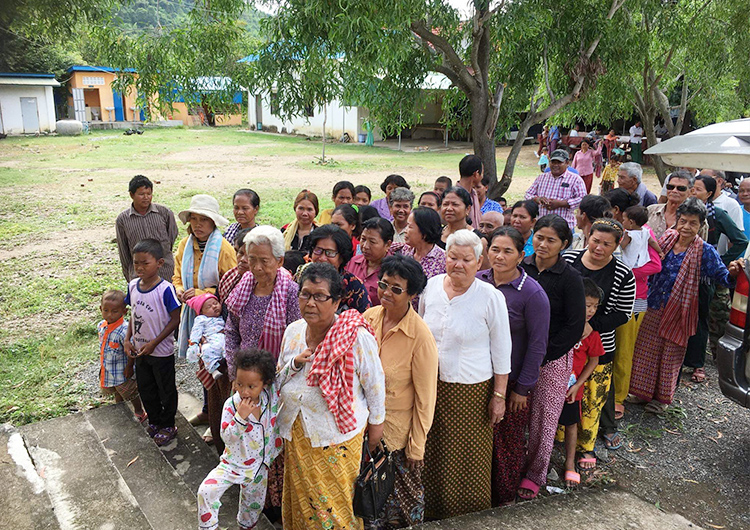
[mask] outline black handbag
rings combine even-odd
[[[393,491],[396,471],[392,455],[383,440],[374,453],[370,453],[367,435],[365,435],[363,450],[363,457],[360,468],[360,472],[356,480],[353,504],[354,514],[363,519],[376,519],[384,507],[386,501]]]

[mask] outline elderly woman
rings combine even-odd
[[[390,211],[393,218],[392,222],[394,229],[394,243],[401,243],[405,242],[405,234],[407,225],[407,221],[413,207],[414,194],[408,188],[396,188],[389,197]]]
[[[238,233],[242,230],[250,230],[256,226],[255,219],[260,207],[260,199],[257,193],[251,189],[243,188],[234,193],[233,200],[233,212],[236,222],[229,225],[224,233],[224,237],[232,244],[235,245]]]
[[[639,198],[639,204],[646,207],[657,204],[658,200],[655,194],[648,190],[646,186],[642,181],[643,170],[640,164],[633,162],[625,162],[618,167],[617,178],[618,187],[629,193],[636,194]]]
[[[389,199],[391,194],[395,189],[400,187],[410,189],[410,186],[402,176],[395,174],[391,174],[386,177],[380,186],[381,190],[385,193],[385,197],[371,202],[370,205],[376,209],[380,217],[387,219],[389,221],[393,221],[393,216],[391,216]]]
[[[649,216],[648,224],[653,231],[657,238],[661,238],[667,229],[675,227],[677,219],[677,208],[691,195],[695,180],[695,177],[687,171],[683,170],[678,170],[668,175],[665,186],[667,193],[667,202],[662,204],[655,204],[648,207]],[[699,234],[703,240],[707,235],[707,226]]]
[[[698,322],[698,292],[700,283],[707,279],[730,288],[740,269],[738,262],[730,263],[729,271],[713,246],[703,241],[698,234],[707,214],[705,206],[696,198],[690,198],[678,207],[676,229],[668,229],[658,242],[665,254],[661,272],[653,276],[649,285],[648,298],[648,310],[641,325],[635,347],[630,385],[630,402],[645,403],[647,412],[662,413],[672,401],[689,337],[696,333]]]
[[[459,230],[470,228],[467,219],[473,203],[471,195],[463,188],[459,186],[454,186],[447,189],[443,197],[441,209],[441,215],[445,223],[441,238],[441,246],[444,246],[449,236]]]
[[[375,525],[386,528],[402,528],[422,523],[424,514],[424,488],[421,477],[424,464],[425,443],[432,423],[436,400],[438,368],[438,350],[430,330],[412,306],[412,301],[425,287],[427,280],[418,262],[410,257],[396,255],[385,258],[381,267],[378,288],[381,305],[370,309],[363,315],[371,325],[379,345],[380,357],[385,375],[386,401],[386,416],[384,426],[384,438],[395,459],[396,479],[394,489]]]
[[[494,426],[494,442],[492,480],[493,506],[514,502],[516,497],[526,459],[525,431],[528,421],[528,396],[537,383],[541,364],[546,354],[549,329],[550,307],[548,298],[542,286],[520,267],[524,254],[525,238],[514,227],[500,227],[490,237],[487,251],[491,268],[477,273],[478,278],[492,285],[503,294],[507,305],[512,342],[511,361],[511,371],[508,377],[508,387],[505,418]]]
[[[369,447],[373,451],[382,438],[385,416],[385,379],[378,353],[378,346],[369,325],[357,311],[352,310],[336,315],[343,292],[340,276],[332,264],[314,263],[303,270],[300,280],[299,306],[303,319],[289,325],[284,335],[278,366],[282,369],[278,377],[283,405],[278,416],[279,434],[286,440],[283,506],[283,522],[286,529],[298,530],[343,528],[360,529],[363,523],[353,514],[353,492],[360,465],[364,435],[367,431]],[[300,355],[305,362],[299,365],[293,360]]]
[[[284,234],[285,251],[292,250],[298,250],[304,252],[308,252],[310,248],[309,235],[316,226],[315,219],[319,210],[317,195],[307,190],[302,190],[296,197],[294,203],[295,220],[283,226],[280,231]]]
[[[539,210],[538,206],[535,201],[529,200],[517,201],[511,208],[511,226],[520,233],[524,240],[524,251],[526,255],[531,255],[534,253],[533,244],[533,227],[538,216]]]
[[[387,255],[394,236],[393,224],[382,218],[372,218],[364,222],[360,239],[360,247],[363,254],[353,257],[345,267],[345,270],[360,279],[365,284],[371,305],[379,305],[379,300],[377,288],[378,276],[381,262]]]
[[[598,310],[586,325],[599,333],[605,351],[592,375],[585,383],[577,445],[579,455],[578,464],[582,469],[590,469],[596,466],[596,458],[593,451],[600,429],[607,449],[617,450],[623,444],[617,429],[614,404],[614,390],[612,384],[613,361],[616,347],[614,330],[628,322],[633,312],[636,289],[634,275],[628,267],[613,255],[619,244],[624,232],[621,224],[613,219],[602,218],[595,221],[590,227],[587,249],[567,251],[562,257],[583,276],[591,278],[604,293]]]
[[[539,488],[545,485],[554,439],[568,386],[573,362],[572,348],[581,338],[585,323],[585,302],[582,278],[579,273],[561,257],[561,252],[571,243],[572,235],[568,222],[558,215],[550,214],[539,218],[534,227],[534,254],[524,258],[521,265],[531,278],[537,280],[547,294],[550,306],[550,320],[546,354],[542,362],[537,383],[531,395],[529,409],[529,438],[526,463],[526,472],[518,491],[519,497],[525,500],[533,499],[538,494]]]
[[[511,370],[511,339],[507,308],[502,294],[491,285],[476,279],[483,248],[480,238],[469,230],[459,230],[448,237],[446,255],[446,273],[431,278],[420,300],[419,311],[435,337],[439,355],[439,372],[437,400],[433,427],[427,441],[425,461],[426,513],[427,518],[445,518],[489,508],[492,504],[491,489],[493,426],[501,421],[505,415],[508,375]]]
[[[344,269],[351,259],[353,254],[350,244],[351,240],[346,232],[334,225],[325,225],[315,229],[311,236],[311,247],[310,258],[312,263],[328,263],[335,267],[341,277],[343,292],[338,311],[340,313],[349,309],[355,309],[362,314],[371,306],[368,293],[362,281],[356,276]],[[298,280],[304,268],[310,265],[309,264],[302,267],[297,274]]]

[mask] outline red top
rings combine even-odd
[[[590,335],[577,343],[573,348],[574,355],[573,362],[573,374],[578,378],[582,372],[590,357],[602,357],[605,353],[599,333],[593,330]],[[580,401],[583,397],[583,386],[581,386],[575,400]]]

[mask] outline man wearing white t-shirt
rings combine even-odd
[[[632,161],[641,164],[642,162],[642,146],[643,130],[641,122],[637,121],[634,125],[630,127],[629,131],[631,150],[631,157]]]

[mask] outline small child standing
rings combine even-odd
[[[204,479],[197,493],[199,520],[199,529],[218,529],[218,513],[221,505],[220,498],[232,484],[240,484],[240,503],[237,518],[240,529],[255,528],[265,503],[269,468],[282,449],[282,441],[277,427],[278,399],[278,389],[275,383],[275,363],[271,354],[263,350],[251,349],[237,352],[235,362],[237,369],[233,395],[225,402],[222,415],[221,434],[225,447],[218,466]],[[291,362],[283,370],[290,370]]]
[[[137,277],[130,282],[125,303],[131,306],[131,317],[124,345],[125,351],[135,362],[138,390],[149,418],[148,433],[160,447],[176,437],[175,417],[177,409],[177,392],[175,378],[174,331],[179,325],[180,307],[173,285],[159,276],[159,269],[164,261],[161,243],[153,239],[144,239],[137,243],[133,250],[133,265]]]
[[[540,166],[540,172],[544,172],[549,164],[548,151],[547,147],[543,147],[538,161],[538,165]]]
[[[587,334],[585,329],[582,338],[573,348],[573,371],[569,388],[566,396],[566,400],[561,413],[559,423],[565,427],[565,468],[564,479],[567,487],[572,487],[580,483],[580,474],[575,471],[576,446],[578,434],[578,426],[581,416],[581,400],[583,399],[584,385],[598,365],[599,359],[605,352],[598,332],[592,330]],[[591,278],[583,278],[586,307],[586,321],[588,322],[596,313],[603,295],[601,290]],[[596,463],[595,459],[587,459],[582,457],[578,463]]]
[[[622,260],[629,268],[634,269],[644,266],[651,260],[648,250],[650,247],[656,251],[663,260],[664,254],[658,243],[651,235],[649,228],[645,226],[648,220],[648,212],[646,208],[642,206],[637,205],[627,208],[623,213],[623,226],[626,231],[620,243],[622,251]]]
[[[225,355],[225,337],[224,332],[225,322],[221,315],[221,305],[217,297],[210,293],[205,293],[187,300],[187,305],[191,307],[197,315],[190,333],[189,346],[186,353],[188,361],[193,362],[202,359],[206,370],[216,379],[222,375],[218,368]]]
[[[600,190],[600,194],[603,194],[614,189],[614,185],[617,178],[618,171],[625,153],[620,149],[616,148],[612,150],[612,154],[609,159],[602,173],[602,180]]]
[[[114,395],[116,404],[123,401],[130,401],[133,406],[135,415],[139,422],[144,422],[147,418],[140,401],[136,382],[133,378],[134,372],[134,361],[125,353],[124,344],[127,333],[128,323],[124,318],[126,312],[125,295],[121,290],[108,290],[102,296],[100,308],[103,319],[97,325],[100,344],[100,386],[104,395]]]

